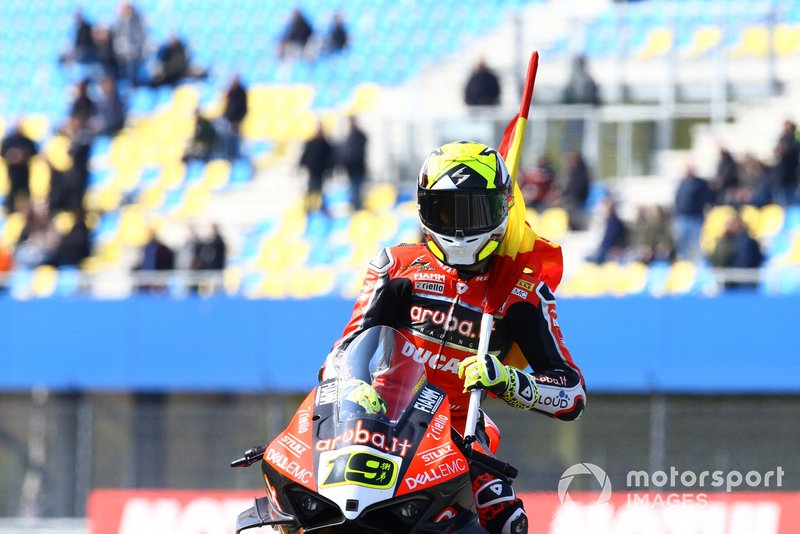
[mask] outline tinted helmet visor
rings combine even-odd
[[[508,212],[508,200],[505,190],[465,191],[418,189],[418,202],[420,219],[425,226],[435,233],[454,237],[475,235],[492,231],[500,225],[506,217]]]

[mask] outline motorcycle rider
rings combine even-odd
[[[422,166],[418,182],[418,208],[425,243],[387,247],[371,261],[350,320],[320,373],[322,379],[335,377],[336,357],[359,333],[372,326],[387,325],[404,332],[418,347],[413,357],[428,366],[428,381],[444,390],[450,399],[453,428],[463,433],[471,388],[485,389],[517,409],[539,412],[568,422],[581,416],[586,400],[583,377],[567,349],[556,316],[554,291],[561,277],[561,248],[538,237],[531,261],[496,315],[487,356],[477,358],[478,336],[482,309],[492,285],[490,270],[495,253],[506,232],[513,193],[511,177],[499,152],[479,143],[460,141],[444,145],[430,153]],[[489,532],[527,532],[527,521],[522,502],[506,482],[473,465],[471,469],[472,486],[481,523]],[[353,401],[365,407],[375,406],[378,412],[386,409],[369,388],[358,387]],[[500,433],[488,417],[482,417],[489,450],[496,451]]]

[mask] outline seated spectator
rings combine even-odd
[[[117,89],[116,81],[111,77],[106,75],[102,77],[100,83],[101,91],[101,95],[96,104],[96,113],[90,123],[92,131],[98,135],[113,136],[124,127],[126,118],[126,105],[122,100]]]
[[[278,57],[282,59],[288,57],[303,54],[308,43],[314,32],[313,28],[308,20],[299,8],[294,8],[291,18],[279,42],[278,51]]]
[[[151,87],[159,87],[165,85],[176,86],[181,80],[190,78],[195,79],[203,78],[207,76],[207,72],[191,65],[190,59],[186,46],[178,36],[173,34],[158,50],[156,57],[157,64],[155,68],[155,71],[150,83]]]
[[[81,115],[73,115],[68,120],[66,125],[59,133],[67,138],[69,142],[68,152],[72,163],[69,169],[64,174],[51,171],[50,207],[54,210],[63,210],[70,211],[83,209],[83,200],[88,186],[89,172],[89,159],[93,140],[93,136],[88,126],[88,121]]]
[[[224,269],[226,264],[226,244],[220,232],[220,228],[217,224],[213,224],[210,239],[205,240],[195,236],[193,247],[193,256],[191,264],[192,270],[212,270],[219,271]]]
[[[223,112],[223,116],[226,133],[225,144],[225,157],[231,161],[239,157],[241,124],[245,117],[248,110],[247,97],[247,91],[238,75],[233,75],[230,82],[225,95],[225,107]]]
[[[707,182],[696,176],[693,165],[687,165],[683,176],[676,191],[674,211],[673,234],[676,246],[676,252],[679,259],[695,261],[700,260],[700,237],[706,209],[711,203],[713,199],[713,194]]]
[[[92,35],[95,46],[96,61],[103,75],[110,76],[116,80],[119,76],[119,66],[116,55],[114,51],[113,36],[107,27],[95,26],[92,31]]]
[[[322,52],[331,54],[342,51],[348,44],[349,36],[341,14],[338,13],[334,14],[330,29],[325,39]]]
[[[140,78],[140,72],[144,55],[146,37],[144,24],[139,14],[129,1],[125,1],[120,5],[119,16],[114,26],[112,42],[116,63],[119,67],[119,73],[122,79],[128,80],[134,86],[138,85]]]
[[[715,177],[712,181],[712,188],[716,194],[716,201],[720,204],[729,204],[732,197],[736,196],[736,192],[739,186],[739,170],[738,165],[734,158],[728,149],[723,146],[719,146],[719,158]]]
[[[91,250],[90,231],[85,221],[85,215],[83,210],[78,209],[73,211],[74,223],[72,227],[60,240],[51,257],[46,263],[56,267],[71,266],[79,266],[83,260],[91,255]]]
[[[584,230],[587,224],[586,205],[589,195],[591,180],[590,172],[580,152],[573,152],[566,155],[566,182],[561,193],[561,203],[569,214],[569,225],[571,230]]]
[[[47,263],[52,257],[60,240],[60,236],[53,223],[47,203],[37,202],[29,205],[26,215],[26,222],[15,250],[14,255],[15,262],[19,267],[31,269]]]
[[[195,113],[196,122],[193,135],[185,152],[182,159],[185,163],[194,160],[208,161],[216,148],[217,142],[217,133],[212,123],[202,115],[200,109],[197,109]]]
[[[467,81],[464,92],[465,103],[469,106],[491,106],[499,104],[500,98],[500,86],[498,78],[495,74],[486,64],[484,58],[479,57],[474,68]]]
[[[82,64],[90,64],[96,60],[96,49],[92,34],[92,25],[85,17],[82,11],[79,8],[75,13],[75,27],[72,48],[59,57],[60,64],[67,64],[75,62]]]
[[[750,236],[742,219],[738,215],[731,218],[727,223],[724,235],[719,239],[710,258],[711,265],[718,268],[755,269],[761,266],[764,258],[759,243]],[[757,286],[757,282],[751,281],[744,282],[731,280],[725,280],[725,288],[753,288]]]
[[[95,114],[96,110],[96,106],[89,94],[89,79],[85,79],[80,81],[75,88],[75,94],[70,109],[69,115],[74,116],[80,116],[86,120],[87,120]]]
[[[548,198],[552,190],[556,179],[556,175],[547,154],[543,154],[538,157],[536,168],[526,170],[520,169],[518,182],[525,201],[526,206],[540,211],[546,209],[549,205]]]
[[[596,263],[601,264],[607,261],[619,261],[623,258],[627,241],[627,229],[625,224],[618,215],[615,202],[609,195],[603,199],[602,206],[606,216],[604,233],[595,255],[589,259]]]
[[[632,227],[631,236],[631,260],[649,264],[655,262],[665,262],[670,263],[674,261],[675,251],[670,226],[670,218],[668,212],[661,206],[642,206],[638,208],[637,219]]]
[[[741,187],[751,191],[751,203],[756,206],[762,207],[768,204],[772,203],[771,170],[760,160],[750,153],[746,153],[742,160],[740,177]]]
[[[18,202],[26,203],[30,197],[30,159],[38,153],[36,144],[22,132],[19,122],[11,128],[0,145],[0,156],[5,160],[10,187],[4,201],[5,210],[10,214],[18,209]]]

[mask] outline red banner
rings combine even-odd
[[[800,531],[800,492],[696,493],[640,493],[614,492],[609,501],[602,504],[594,504],[598,494],[570,492],[572,503],[562,504],[556,492],[521,493],[533,531],[555,534],[795,534]],[[89,533],[97,534],[232,534],[238,513],[252,506],[254,498],[262,496],[258,491],[96,490],[90,496],[88,506]]]

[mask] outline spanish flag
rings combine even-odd
[[[561,280],[563,271],[563,260],[560,246],[538,236],[527,222],[525,203],[517,181],[521,152],[538,64],[538,52],[533,52],[530,59],[519,113],[512,120],[507,127],[497,151],[503,156],[512,178],[513,196],[510,200],[509,220],[505,236],[492,262],[490,273],[491,287],[484,309],[484,313],[494,314],[498,312],[523,274],[529,272],[547,285],[551,291],[555,291]]]

